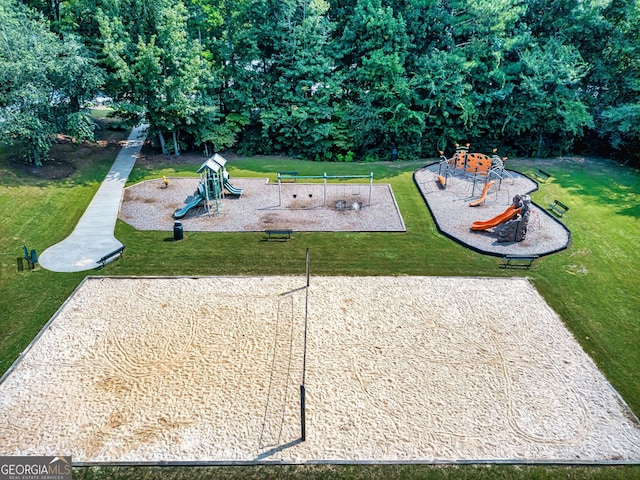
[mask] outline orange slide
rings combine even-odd
[[[474,207],[479,205],[483,203],[486,199],[487,193],[491,185],[495,183],[496,182],[492,180],[488,182],[487,182],[484,187],[480,198],[470,203],[469,206]]]
[[[486,230],[494,227],[513,218],[521,212],[521,208],[516,208],[511,204],[504,212],[493,218],[487,221],[481,222],[474,222],[472,225],[471,230]]]

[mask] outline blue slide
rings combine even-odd
[[[194,198],[189,202],[182,208],[175,211],[173,217],[177,219],[184,217],[192,208],[199,206],[202,202],[206,200],[206,194],[203,186],[199,183],[198,189],[194,194]]]

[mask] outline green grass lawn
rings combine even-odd
[[[100,270],[69,274],[56,273],[43,270],[17,272],[16,257],[21,256],[23,243],[39,252],[70,234],[118,152],[113,143],[127,134],[102,130],[99,136],[108,143],[89,146],[61,145],[59,155],[77,159],[74,175],[64,180],[40,180],[10,165],[4,154],[0,160],[0,211],[3,229],[0,246],[0,373],[5,371],[86,275],[261,275],[304,274],[305,248],[310,248],[312,275],[528,276],[636,414],[640,414],[640,284],[637,273],[640,262],[640,172],[605,161],[510,161],[509,168],[531,173],[539,166],[553,175],[532,197],[542,207],[557,198],[571,208],[563,220],[572,232],[572,242],[568,250],[538,259],[530,271],[498,269],[499,259],[470,251],[439,234],[411,176],[425,162],[371,163],[358,164],[318,163],[272,157],[233,160],[227,165],[233,177],[269,175],[274,180],[276,171],[298,171],[301,175],[342,174],[367,174],[373,170],[376,182],[391,183],[407,228],[407,233],[296,233],[290,242],[263,242],[261,233],[209,233],[185,232],[185,241],[170,242],[171,232],[139,232],[119,221],[115,235],[127,246],[123,258]],[[640,468],[482,467],[359,466],[326,467],[268,467],[224,469],[77,469],[77,478],[298,478],[475,478],[480,475],[492,478],[628,478],[640,476]],[[194,174],[199,165],[162,165],[134,168],[130,180]]]
[[[186,480],[233,480],[237,479],[270,480],[387,480],[391,479],[412,480],[470,480],[477,479],[508,480],[541,480],[545,479],[582,480],[626,480],[637,479],[640,472],[640,467],[628,466],[604,467],[519,466],[517,467],[496,465],[478,466],[464,465],[456,466],[390,465],[303,465],[299,466],[218,467],[193,468],[183,467],[151,467],[76,468],[73,472],[74,479],[93,480]]]

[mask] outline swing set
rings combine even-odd
[[[298,175],[297,173],[289,172],[277,172],[279,202],[278,206],[282,206],[282,183],[288,181],[295,181],[298,179],[323,179],[323,207],[327,207],[327,186],[328,180],[358,179],[369,178],[369,192],[367,205],[370,207],[371,203],[373,180],[373,172],[371,172],[367,175],[328,175],[325,171],[323,175]],[[297,198],[297,193],[293,193],[293,198]],[[313,194],[309,193],[309,198],[311,198]]]

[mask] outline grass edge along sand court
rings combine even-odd
[[[553,466],[544,465],[530,466],[482,465],[440,465],[436,466],[418,465],[272,465],[274,466],[195,467],[90,467],[73,469],[73,478],[85,480],[186,480],[233,480],[240,479],[269,480],[330,480],[387,480],[392,479],[415,480],[487,479],[496,480],[626,480],[638,478],[640,467],[636,466],[597,467]]]
[[[549,161],[509,161],[508,167],[531,174],[539,166],[553,175],[532,198],[540,204],[557,198],[572,208],[563,220],[573,232],[573,242],[568,250],[539,260],[526,274],[636,413],[640,412],[640,363],[638,322],[640,287],[632,274],[640,263],[636,240],[638,236],[639,172],[604,160],[569,158]],[[335,164],[336,173],[375,171],[376,181],[391,183],[408,229],[407,234],[309,234],[296,236],[295,241],[265,246],[257,234],[186,234],[186,242],[166,243],[166,233],[138,232],[119,222],[116,234],[127,246],[126,257],[104,270],[104,274],[129,275],[154,274],[277,274],[300,273],[305,246],[313,250],[315,274],[357,274],[484,275],[488,276],[523,275],[519,272],[498,270],[498,259],[470,252],[438,234],[410,175],[427,161],[390,164]],[[114,149],[101,161],[93,151],[93,168],[79,169],[69,178],[56,181],[41,180],[15,170],[3,159],[0,181],[0,212],[5,233],[0,240],[2,263],[0,279],[0,312],[12,312],[0,319],[0,370],[5,371],[86,274],[56,274],[42,270],[17,274],[14,265],[23,243],[40,251],[69,234],[118,151]],[[263,176],[265,172],[290,171],[313,174],[335,165],[267,157],[231,161],[230,172],[238,176]],[[136,180],[170,174],[193,176],[202,158],[189,165],[156,164],[135,169],[132,175]],[[72,158],[76,153],[70,148],[64,158]]]

